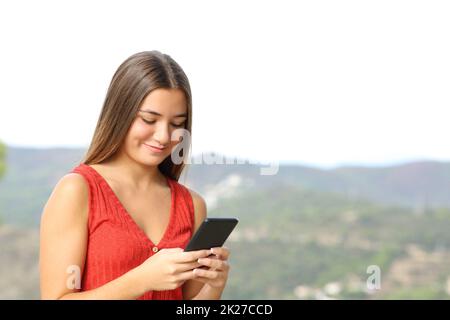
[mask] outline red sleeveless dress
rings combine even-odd
[[[175,180],[167,178],[171,191],[171,206],[169,223],[162,238],[158,244],[154,244],[146,235],[142,229],[138,226],[123,206],[114,192],[105,179],[92,166],[81,163],[70,172],[81,174],[88,183],[89,191],[88,240],[86,258],[80,290],[85,291],[97,288],[119,277],[142,263],[161,249],[178,247],[184,249],[192,236],[194,228],[194,210],[192,197],[188,189]],[[173,290],[161,291],[149,291],[137,299],[141,300],[157,299],[164,300],[183,300],[182,287]]]

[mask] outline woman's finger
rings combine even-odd
[[[226,247],[215,247],[211,249],[211,252],[219,258],[219,259],[224,260],[228,260],[230,253],[229,249]]]
[[[187,271],[180,273],[176,276],[177,281],[185,281],[193,279],[197,279],[195,278],[197,277],[192,270],[188,270],[190,271]]]
[[[197,261],[194,262],[181,264],[179,264],[177,265],[176,270],[173,270],[177,272],[182,272],[192,270],[194,269],[202,266],[202,264]]]
[[[197,268],[193,271],[196,277],[202,277],[210,279],[216,279],[218,278],[220,274],[219,271],[211,270],[199,269]]]
[[[227,261],[222,260],[215,258],[200,258],[199,260],[198,258],[198,263],[202,265],[207,266],[214,270],[226,270],[228,269],[228,265]]]
[[[180,263],[192,262],[197,260],[199,258],[207,257],[212,252],[209,250],[197,250],[199,251],[181,252],[175,256],[175,262]]]

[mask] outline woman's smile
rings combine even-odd
[[[161,148],[151,145],[144,143],[144,147],[145,146],[151,151],[155,153],[161,153],[167,148]]]

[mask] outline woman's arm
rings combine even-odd
[[[217,300],[221,298],[227,280],[230,267],[227,261],[230,253],[229,249],[225,247],[220,247],[218,248],[213,248],[215,257],[207,257],[199,260],[202,268],[196,270],[195,279],[186,281],[183,287],[183,295],[184,299],[193,300]],[[197,230],[207,215],[207,210],[205,201],[200,195],[193,191],[189,190],[193,199],[195,215],[195,232]]]
[[[206,203],[202,197],[197,193],[189,188],[189,191],[192,197],[193,201],[195,217],[194,232],[195,233],[201,224],[207,217],[207,210]],[[183,291],[183,298],[187,300],[191,300],[200,292],[204,285],[202,282],[197,281],[193,279],[194,280],[189,280],[184,284],[182,289]]]
[[[99,288],[92,290],[80,292],[77,286],[81,281],[85,261],[88,233],[87,227],[88,221],[88,209],[89,190],[83,176],[72,173],[65,176],[59,181],[51,195],[43,211],[40,229],[40,275],[41,299],[134,299],[144,294],[146,290],[141,281],[140,269],[136,268]]]

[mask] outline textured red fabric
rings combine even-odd
[[[161,249],[179,247],[184,249],[191,237],[194,229],[194,211],[192,197],[187,188],[175,180],[166,178],[171,190],[171,206],[169,223],[162,238],[158,244],[153,243],[131,217],[105,179],[91,166],[81,163],[70,172],[82,175],[88,183],[89,191],[88,243],[81,290],[85,291],[97,288],[119,277],[130,270],[138,266]],[[157,299],[161,300],[176,299],[183,299],[181,286],[175,290],[159,291],[149,291],[137,299],[141,300]]]

